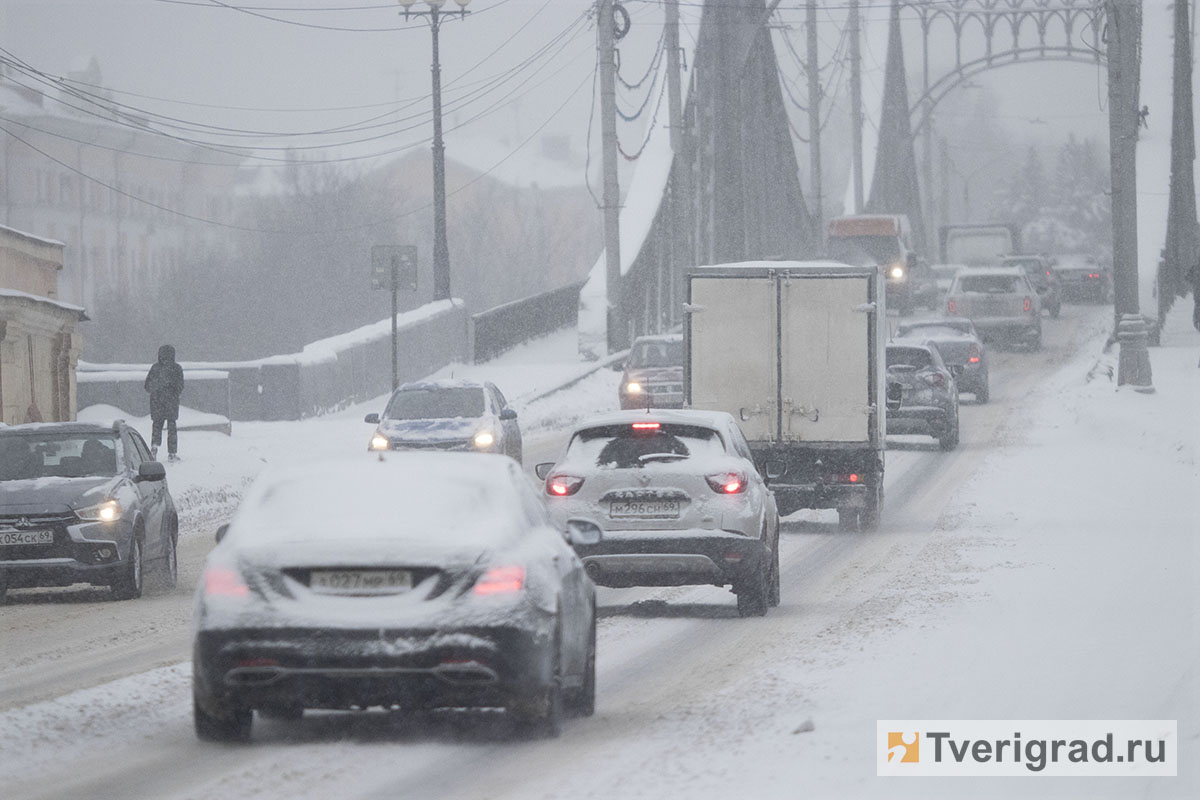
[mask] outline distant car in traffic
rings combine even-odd
[[[147,565],[164,585],[174,586],[177,575],[178,516],[167,485],[165,467],[154,459],[139,432],[120,421],[110,426],[65,422],[0,426],[0,603],[9,588],[53,587],[84,583],[111,587],[113,599],[132,599],[142,596]]]
[[[959,391],[973,394],[977,403],[987,403],[990,395],[989,382],[989,370],[986,349],[970,320],[962,318],[938,318],[902,323],[898,326],[894,339],[898,344],[925,343],[935,347],[946,366],[954,376]]]
[[[1113,302],[1113,287],[1111,271],[1091,255],[1075,253],[1055,255],[1054,271],[1060,281],[1063,298],[1069,302],[1085,302],[1104,304]]]
[[[1061,312],[1062,297],[1061,284],[1049,257],[1035,254],[1010,255],[1003,259],[1002,266],[1021,267],[1039,295],[1042,308],[1047,310],[1052,318],[1057,318]]]
[[[523,446],[516,410],[510,407],[499,389],[491,382],[478,382],[456,379],[443,379],[403,384],[392,393],[382,414],[367,414],[364,421],[378,425],[368,445],[370,450],[428,450],[500,453],[521,461]]]
[[[946,314],[951,317],[962,317],[971,320],[976,330],[984,340],[1004,340],[1027,345],[1032,350],[1040,349],[1042,332],[1039,296],[1021,267],[981,267],[963,271],[957,274],[946,299]]]
[[[954,377],[944,363],[935,347],[923,344],[893,343],[886,347],[887,377],[890,384],[899,383],[902,387],[902,397],[899,409],[888,411],[886,422],[888,434],[914,434],[931,436],[938,440],[940,449],[948,451],[956,448],[960,439],[960,427],[958,393]]]
[[[603,540],[575,546],[594,582],[609,587],[696,585],[732,586],[741,616],[761,615],[779,602],[779,517],[774,496],[754,464],[749,446],[733,418],[724,412],[686,411],[620,412],[592,418],[578,425],[571,434],[565,451],[557,462],[537,464],[537,475],[544,479],[547,504],[552,517],[560,527],[568,517],[586,517],[597,520],[605,530]]]
[[[640,336],[634,341],[625,362],[619,389],[619,401],[621,409],[642,408],[681,408],[684,402],[683,383],[684,346],[681,334]]]
[[[298,720],[306,709],[384,708],[411,711],[433,708],[504,708],[519,727],[537,735],[557,735],[562,713],[592,714],[595,694],[595,589],[570,546],[598,543],[600,527],[584,520],[553,525],[533,485],[514,460],[498,455],[399,453],[376,459],[343,460],[283,469],[263,475],[250,490],[230,525],[220,527],[195,595],[193,663],[194,723],[199,739],[242,742],[250,737],[253,713]]]

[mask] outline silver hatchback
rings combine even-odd
[[[600,543],[575,547],[594,583],[611,587],[697,585],[732,586],[741,616],[760,615],[779,602],[779,517],[773,493],[756,467],[748,445],[732,416],[722,412],[676,410],[618,412],[586,420],[575,429],[559,462],[538,464],[552,520],[561,526],[569,518],[585,516],[599,521],[605,532]]]

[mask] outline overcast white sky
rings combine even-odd
[[[362,131],[270,140],[205,133],[200,138],[227,143],[339,147],[336,153],[387,154],[405,146],[428,146],[430,33],[421,21],[404,22],[392,0],[0,0],[0,48],[40,70],[59,77],[97,57],[106,83],[124,103],[190,121],[256,131],[299,132],[363,125]],[[449,158],[473,139],[495,139],[513,149],[544,124],[544,132],[569,135],[572,158],[583,160],[595,58],[595,29],[585,16],[591,0],[472,0],[468,19],[446,22],[441,39]],[[998,112],[1018,129],[1061,141],[1068,130],[1104,137],[1103,80],[1096,70],[1070,63],[1002,69],[978,79],[999,97]],[[636,24],[623,46],[624,73],[635,81],[652,57],[662,16],[659,3],[627,0]],[[789,26],[798,51],[804,47],[802,2],[785,2],[776,19]],[[822,49],[828,53],[836,46],[843,9],[822,13]],[[880,81],[885,52],[864,51],[865,81]],[[881,22],[886,16],[886,2],[864,0],[865,16]],[[695,38],[695,4],[685,2],[685,43]],[[621,123],[628,150],[637,147],[641,133],[637,127]],[[915,42],[907,45],[910,64],[920,63]],[[393,105],[400,98],[412,104],[398,113]],[[783,70],[798,71],[781,56]],[[348,141],[370,139],[348,149]],[[470,121],[462,132],[450,129]]]

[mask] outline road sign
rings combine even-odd
[[[372,289],[392,289],[416,291],[418,282],[417,261],[417,247],[405,245],[377,245],[372,247]]]

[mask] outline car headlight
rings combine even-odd
[[[109,522],[116,521],[122,518],[123,509],[118,501],[110,499],[101,503],[76,510],[76,515],[82,520],[88,521]]]
[[[890,277],[898,279],[903,278],[904,274],[904,268],[898,265],[896,265],[891,268],[890,273]]]
[[[638,394],[642,392],[642,388],[639,382],[629,382],[626,386],[626,392],[630,394]]]
[[[369,446],[371,450],[386,450],[390,447],[390,442],[388,438],[382,435],[377,433],[372,438]]]
[[[494,443],[495,439],[494,435],[488,431],[482,431],[475,436],[473,441],[475,446],[481,448],[489,447]]]

